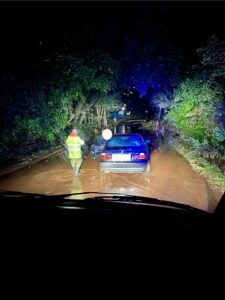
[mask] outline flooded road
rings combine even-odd
[[[151,158],[151,172],[148,174],[142,174],[100,173],[98,167],[98,162],[89,157],[85,159],[81,168],[81,176],[73,175],[69,161],[64,160],[62,156],[60,155],[47,159],[36,164],[0,178],[0,189],[4,190],[46,194],[47,195],[86,192],[94,192],[119,193],[152,197],[164,200],[187,204],[204,210],[212,212],[215,208],[221,196],[214,193],[210,190],[203,177],[196,174],[187,161],[181,156],[174,152],[161,152],[157,151],[152,153]]]

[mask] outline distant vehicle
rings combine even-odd
[[[99,158],[104,148],[106,141],[103,137],[99,135],[94,138],[93,144],[91,144],[90,149],[90,155],[92,159],[96,159]]]
[[[118,124],[116,127],[116,133],[123,133],[130,134],[139,133],[143,138],[149,149],[150,150],[152,142],[152,139],[149,130],[143,129],[142,126],[148,120],[142,119],[137,119],[135,120],[124,120],[118,123]]]
[[[150,153],[146,143],[143,138],[140,134],[116,134],[108,141],[107,141],[101,154],[99,160],[99,164],[100,172],[116,172],[127,173],[137,173],[150,172]]]

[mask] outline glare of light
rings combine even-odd
[[[112,135],[112,131],[110,129],[106,129],[102,131],[102,135],[105,140],[107,140],[111,139]]]
[[[126,109],[126,105],[125,103],[121,109],[123,111],[127,110]]]

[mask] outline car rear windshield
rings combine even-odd
[[[136,136],[115,136],[111,138],[112,139],[108,141],[106,146],[108,150],[109,149],[125,147],[135,147],[140,146],[144,143],[143,142],[141,138],[142,137]]]

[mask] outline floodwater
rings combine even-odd
[[[117,193],[150,197],[186,204],[211,212],[214,210],[222,195],[209,189],[207,184],[202,176],[197,175],[186,160],[175,152],[166,151],[164,152],[156,151],[151,153],[151,172],[148,174],[100,173],[98,167],[98,161],[87,157],[84,161],[81,168],[81,172],[79,176],[73,174],[69,161],[65,160],[61,154],[20,170],[9,175],[2,176],[0,179],[0,189],[4,190],[43,194],[49,195],[73,193],[90,192]]]

